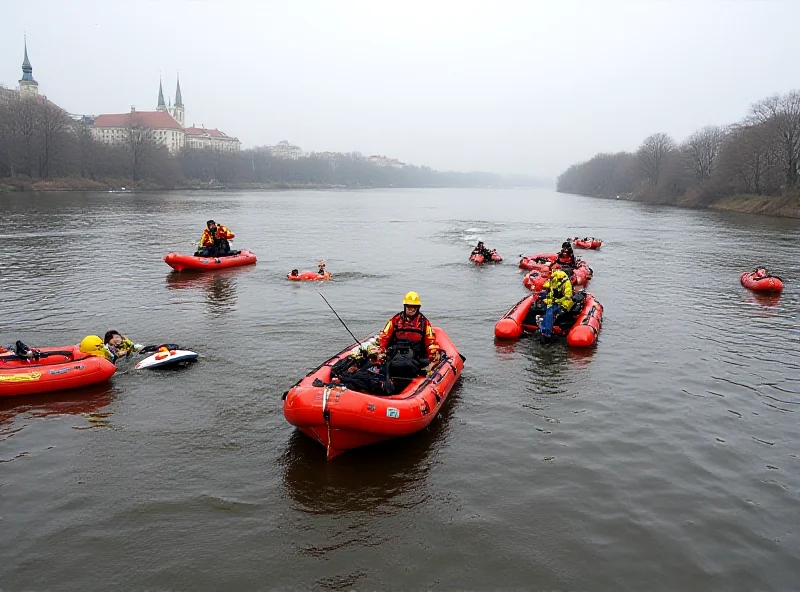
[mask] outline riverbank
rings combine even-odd
[[[109,179],[95,180],[83,178],[61,178],[31,182],[27,180],[11,180],[7,179],[0,182],[0,193],[6,192],[39,191],[47,192],[90,191],[156,191],[179,190],[264,190],[317,189],[345,189],[372,188],[363,186],[353,186],[326,184],[294,183],[279,182],[273,183],[233,183],[227,184],[221,183],[189,182],[167,185],[162,185],[148,181],[135,183],[125,179]]]
[[[677,207],[688,209],[707,209],[719,211],[726,211],[739,213],[794,218],[800,219],[800,197],[785,196],[741,195],[736,195],[718,198],[707,204],[700,204],[690,199],[685,196],[672,203],[647,199],[643,195],[632,193],[617,196],[582,194],[588,197],[594,197],[604,199],[616,199]]]
[[[800,218],[800,198],[747,195],[738,195],[719,199],[708,207],[713,210],[785,217],[794,218]]]

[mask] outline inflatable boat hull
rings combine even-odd
[[[37,361],[20,360],[13,354],[0,355],[0,397],[44,393],[85,387],[107,381],[115,373],[116,368],[112,362],[100,356],[92,356],[82,353],[77,346],[41,348],[39,351],[46,355]]]
[[[200,257],[172,252],[165,256],[164,261],[171,267],[179,272],[185,269],[189,269],[201,271],[209,271],[221,269],[255,264],[257,260],[256,255],[249,250],[243,249],[236,255],[217,257]]]
[[[349,389],[332,376],[332,365],[353,353],[350,346],[311,372],[285,393],[283,409],[286,420],[327,449],[327,459],[332,459],[345,451],[401,436],[413,434],[425,428],[438,413],[463,370],[463,359],[446,333],[440,328],[434,328],[437,342],[445,355],[427,376],[417,376],[401,393],[384,396],[373,395]]]

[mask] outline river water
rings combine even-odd
[[[0,344],[20,339],[32,346],[62,345],[115,328],[140,343],[175,342],[202,353],[198,364],[176,371],[139,373],[124,364],[109,384],[81,391],[0,401],[0,590],[510,589],[523,590],[791,590],[800,582],[800,323],[800,220],[684,210],[526,190],[388,190],[353,192],[78,194],[17,194],[0,196],[2,310]],[[446,330],[467,360],[461,381],[432,425],[417,436],[351,452],[327,463],[323,448],[292,429],[282,416],[281,395],[305,373],[353,341],[315,291],[318,287],[357,336],[373,333],[400,308],[405,291],[419,291],[427,317]],[[494,343],[493,325],[524,294],[517,255],[553,250],[573,235],[595,235],[606,241],[600,251],[577,251],[596,271],[588,288],[606,308],[599,344],[586,353],[534,342]],[[170,250],[191,251],[209,217],[228,225],[236,235],[233,247],[256,251],[258,265],[206,275],[172,274],[161,258]],[[786,281],[784,295],[762,298],[739,286],[739,272],[763,263]],[[311,269],[323,257],[336,280],[320,286],[284,280],[290,268]],[[480,238],[507,258],[504,264],[477,268],[466,262],[472,245]]]

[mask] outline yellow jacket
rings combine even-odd
[[[557,304],[561,306],[565,311],[569,311],[573,305],[572,294],[573,296],[573,290],[571,282],[565,272],[559,269],[554,271],[549,279],[543,284],[543,289],[548,291],[544,301],[547,306]]]
[[[123,338],[123,343],[120,345],[115,347],[110,344],[106,344],[105,348],[110,352],[112,360],[113,361],[118,358],[124,357],[129,355],[135,351],[135,346],[133,342],[127,338]]]
[[[222,225],[216,225],[216,231],[213,236],[211,232],[208,228],[204,229],[201,241],[201,246],[204,247],[212,246],[216,240],[226,239],[229,240],[233,239],[235,235],[226,227]]]

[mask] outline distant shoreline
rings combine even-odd
[[[781,197],[757,195],[736,195],[720,198],[705,206],[691,203],[685,200],[672,203],[654,202],[630,193],[617,196],[603,195],[577,194],[589,197],[603,199],[632,201],[654,205],[663,205],[688,209],[722,211],[758,215],[800,219],[800,199],[789,197]],[[559,191],[557,192],[567,194],[571,192]]]
[[[107,192],[120,193],[158,191],[217,190],[252,190],[265,191],[310,190],[413,189],[449,188],[501,188],[506,189],[517,188],[517,186],[487,186],[477,185],[473,186],[443,185],[398,186],[384,185],[352,185],[275,182],[271,183],[206,183],[202,182],[181,184],[172,186],[160,185],[146,181],[136,184],[126,180],[110,179],[97,181],[89,179],[67,177],[48,180],[40,180],[33,182],[29,180],[0,180],[0,193],[23,192]]]
[[[428,186],[408,187],[384,186],[320,184],[279,182],[275,183],[233,183],[229,184],[213,183],[190,183],[173,186],[163,186],[151,183],[136,184],[117,181],[113,182],[101,182],[89,180],[63,179],[55,179],[50,181],[24,182],[0,182],[0,193],[25,192],[108,192],[119,193],[159,191],[216,190],[245,190],[280,191],[304,189],[313,190],[347,190],[370,189],[429,188],[459,188],[446,186]],[[471,188],[485,188],[480,185]]]

